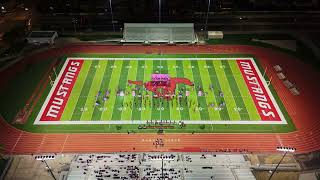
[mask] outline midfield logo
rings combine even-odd
[[[133,84],[141,86],[143,86],[147,89],[146,90],[153,92],[155,95],[154,97],[158,98],[162,97],[168,100],[171,100],[175,95],[175,91],[178,83],[179,84],[184,84],[190,86],[194,86],[194,83],[189,80],[190,79],[184,78],[170,78],[169,75],[165,74],[153,74],[152,77],[152,81],[148,81],[144,83],[141,81],[136,81],[128,80],[129,85],[130,84]]]

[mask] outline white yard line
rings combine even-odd
[[[286,120],[270,90],[258,67],[253,58],[249,57],[243,57],[221,58],[89,58],[73,57],[69,57],[64,64],[49,93],[34,123],[35,124],[43,125],[64,124],[143,124],[147,121],[126,121],[120,120],[106,121],[96,120],[98,121],[93,120],[87,121],[40,121],[40,119],[60,79],[66,67],[68,62],[70,59],[75,60],[187,60],[185,59],[192,60],[228,60],[247,59],[251,60],[258,74],[258,75],[262,82],[269,96],[281,119],[281,121],[252,121],[248,120],[230,121],[216,121],[212,120],[208,121],[199,121],[181,120],[188,124],[287,124]],[[161,111],[160,114],[161,117]],[[18,140],[19,141],[20,137]]]
[[[93,83],[96,79],[97,78],[99,78],[100,74],[97,73],[98,70],[101,70],[99,69],[103,67],[100,67],[100,63],[94,67],[96,70],[94,75],[93,80],[90,87],[87,95],[88,95],[89,97],[90,93],[94,87]],[[95,95],[92,97],[90,97],[86,98],[86,103],[85,101],[84,107],[86,107],[86,105],[90,105],[90,101],[92,101],[92,98],[95,98],[95,100],[93,104],[95,103],[97,99]],[[80,122],[81,120],[84,115],[84,114],[89,113],[91,112],[85,111],[81,113]],[[98,87],[98,91],[100,91],[100,89],[102,82],[103,78],[102,76],[100,83]],[[92,111],[91,115],[91,117],[96,107],[94,104],[94,107]],[[107,69],[107,63],[104,70],[102,73],[103,74],[104,74],[106,67]],[[96,92],[95,92],[96,94],[98,93]],[[102,94],[104,93],[103,91]]]
[[[91,63],[90,66],[89,66],[87,71],[86,72],[83,76],[85,78],[82,85],[80,90],[79,95],[76,102],[75,103],[74,107],[73,108],[71,107],[73,110],[70,112],[74,112],[76,110],[76,106],[80,98],[81,92],[82,89],[84,84],[85,84],[85,80],[87,77],[90,69]],[[72,91],[75,86],[76,86],[76,82],[75,82],[70,94],[69,98],[71,97]],[[80,68],[80,70],[80,71],[77,78],[78,80],[81,70]],[[61,118],[63,117],[63,113],[62,112]],[[83,67],[84,65],[84,63],[83,63],[81,68]],[[67,101],[66,105],[66,107],[68,103]],[[72,113],[70,116],[72,117]],[[64,119],[60,119],[60,121],[62,120]],[[64,108],[63,112],[65,110]]]

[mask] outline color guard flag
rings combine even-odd
[[[190,95],[190,91],[186,91],[186,96],[188,97]]]

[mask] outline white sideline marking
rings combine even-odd
[[[107,121],[95,120],[92,120],[88,121],[41,121],[37,124],[40,125],[48,125],[67,124],[146,124],[146,121],[142,120],[113,120]],[[286,122],[280,121],[262,121],[256,120],[258,121],[250,120],[243,120],[239,121],[227,120],[219,120],[221,121],[209,120],[206,121],[202,120],[194,120],[196,121],[190,120],[172,120],[176,122],[182,121],[186,124],[286,124]],[[161,120],[157,120],[158,122]]]
[[[106,120],[104,121],[100,120],[94,121],[96,120],[84,121],[70,121],[72,120],[66,121],[40,121],[40,118],[58,83],[65,69],[67,64],[70,59],[75,60],[133,60],[229,60],[246,59],[251,60],[265,88],[281,119],[281,121],[264,121],[244,120],[234,121],[228,120],[230,121],[220,120],[221,121],[209,120],[206,121],[202,120],[198,121],[186,120],[175,120],[178,121],[182,121],[186,124],[287,124],[286,120],[270,90],[265,79],[263,77],[256,63],[253,58],[249,57],[244,57],[222,58],[89,58],[73,57],[69,57],[65,62],[48,95],[34,123],[38,125],[46,125],[69,124],[145,124],[147,121],[137,120],[131,120],[127,121],[121,120]]]

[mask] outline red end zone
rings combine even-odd
[[[276,103],[276,102],[267,86],[262,80],[263,77],[257,72],[257,67],[251,59],[239,59],[238,58],[237,63],[244,79],[256,107],[260,116],[262,121],[285,121],[285,120],[279,108]]]
[[[61,72],[58,78],[57,76],[58,82],[54,84],[53,91],[50,92],[49,97],[50,97],[49,101],[45,102],[46,105],[44,109],[41,109],[42,114],[40,118],[40,121],[59,121],[63,111],[71,93],[73,87],[75,83],[82,66],[83,62],[83,60],[73,60],[71,59],[67,61],[62,70],[62,75]]]

